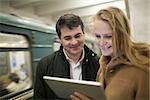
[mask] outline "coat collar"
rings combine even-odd
[[[122,55],[111,58],[110,56],[104,56],[102,55],[99,61],[101,63],[99,64],[104,64],[100,66],[102,66],[102,67],[106,68],[106,67],[111,69],[112,68],[113,68],[119,65],[123,65],[127,64],[128,65],[132,65],[126,57]]]
[[[124,61],[123,63],[119,58],[120,57],[116,57],[112,58],[109,56],[104,56],[102,55],[99,61],[100,65],[100,69],[98,70],[97,75],[96,81],[101,82],[105,88],[104,76],[106,71],[106,70],[110,70],[116,68],[114,69],[119,68],[123,65],[124,65]]]

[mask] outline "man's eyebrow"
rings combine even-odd
[[[82,34],[81,33],[77,33],[76,35],[75,33],[75,36],[78,35]]]
[[[64,36],[64,39],[69,38],[71,38],[71,36]]]
[[[71,36],[64,36],[64,39],[69,38],[71,38]],[[77,36],[81,34],[82,33],[78,33],[73,36]]]
[[[70,36],[63,36],[66,37],[72,37]]]

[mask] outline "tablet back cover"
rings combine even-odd
[[[99,100],[105,100],[106,98],[104,94],[104,91],[102,85],[98,82],[88,81],[76,80],[63,78],[53,77],[47,76],[45,76],[43,77],[46,82],[48,85],[54,92],[58,97],[66,99],[70,99],[70,95],[74,93],[75,91],[83,93],[88,95],[94,99]]]

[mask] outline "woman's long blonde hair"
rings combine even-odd
[[[114,55],[120,58],[120,61],[125,62],[123,63],[135,65],[140,68],[147,71],[149,70],[150,58],[150,45],[149,45],[145,43],[138,43],[134,42],[131,38],[131,30],[128,19],[126,17],[122,10],[118,9],[120,8],[112,7],[108,7],[110,8],[100,10],[96,15],[96,19],[102,20],[108,22],[112,29],[113,34],[112,37],[112,41],[114,53]],[[127,60],[126,62],[124,58],[128,59]]]

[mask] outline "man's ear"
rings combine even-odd
[[[62,41],[59,37],[59,43],[62,44]]]

